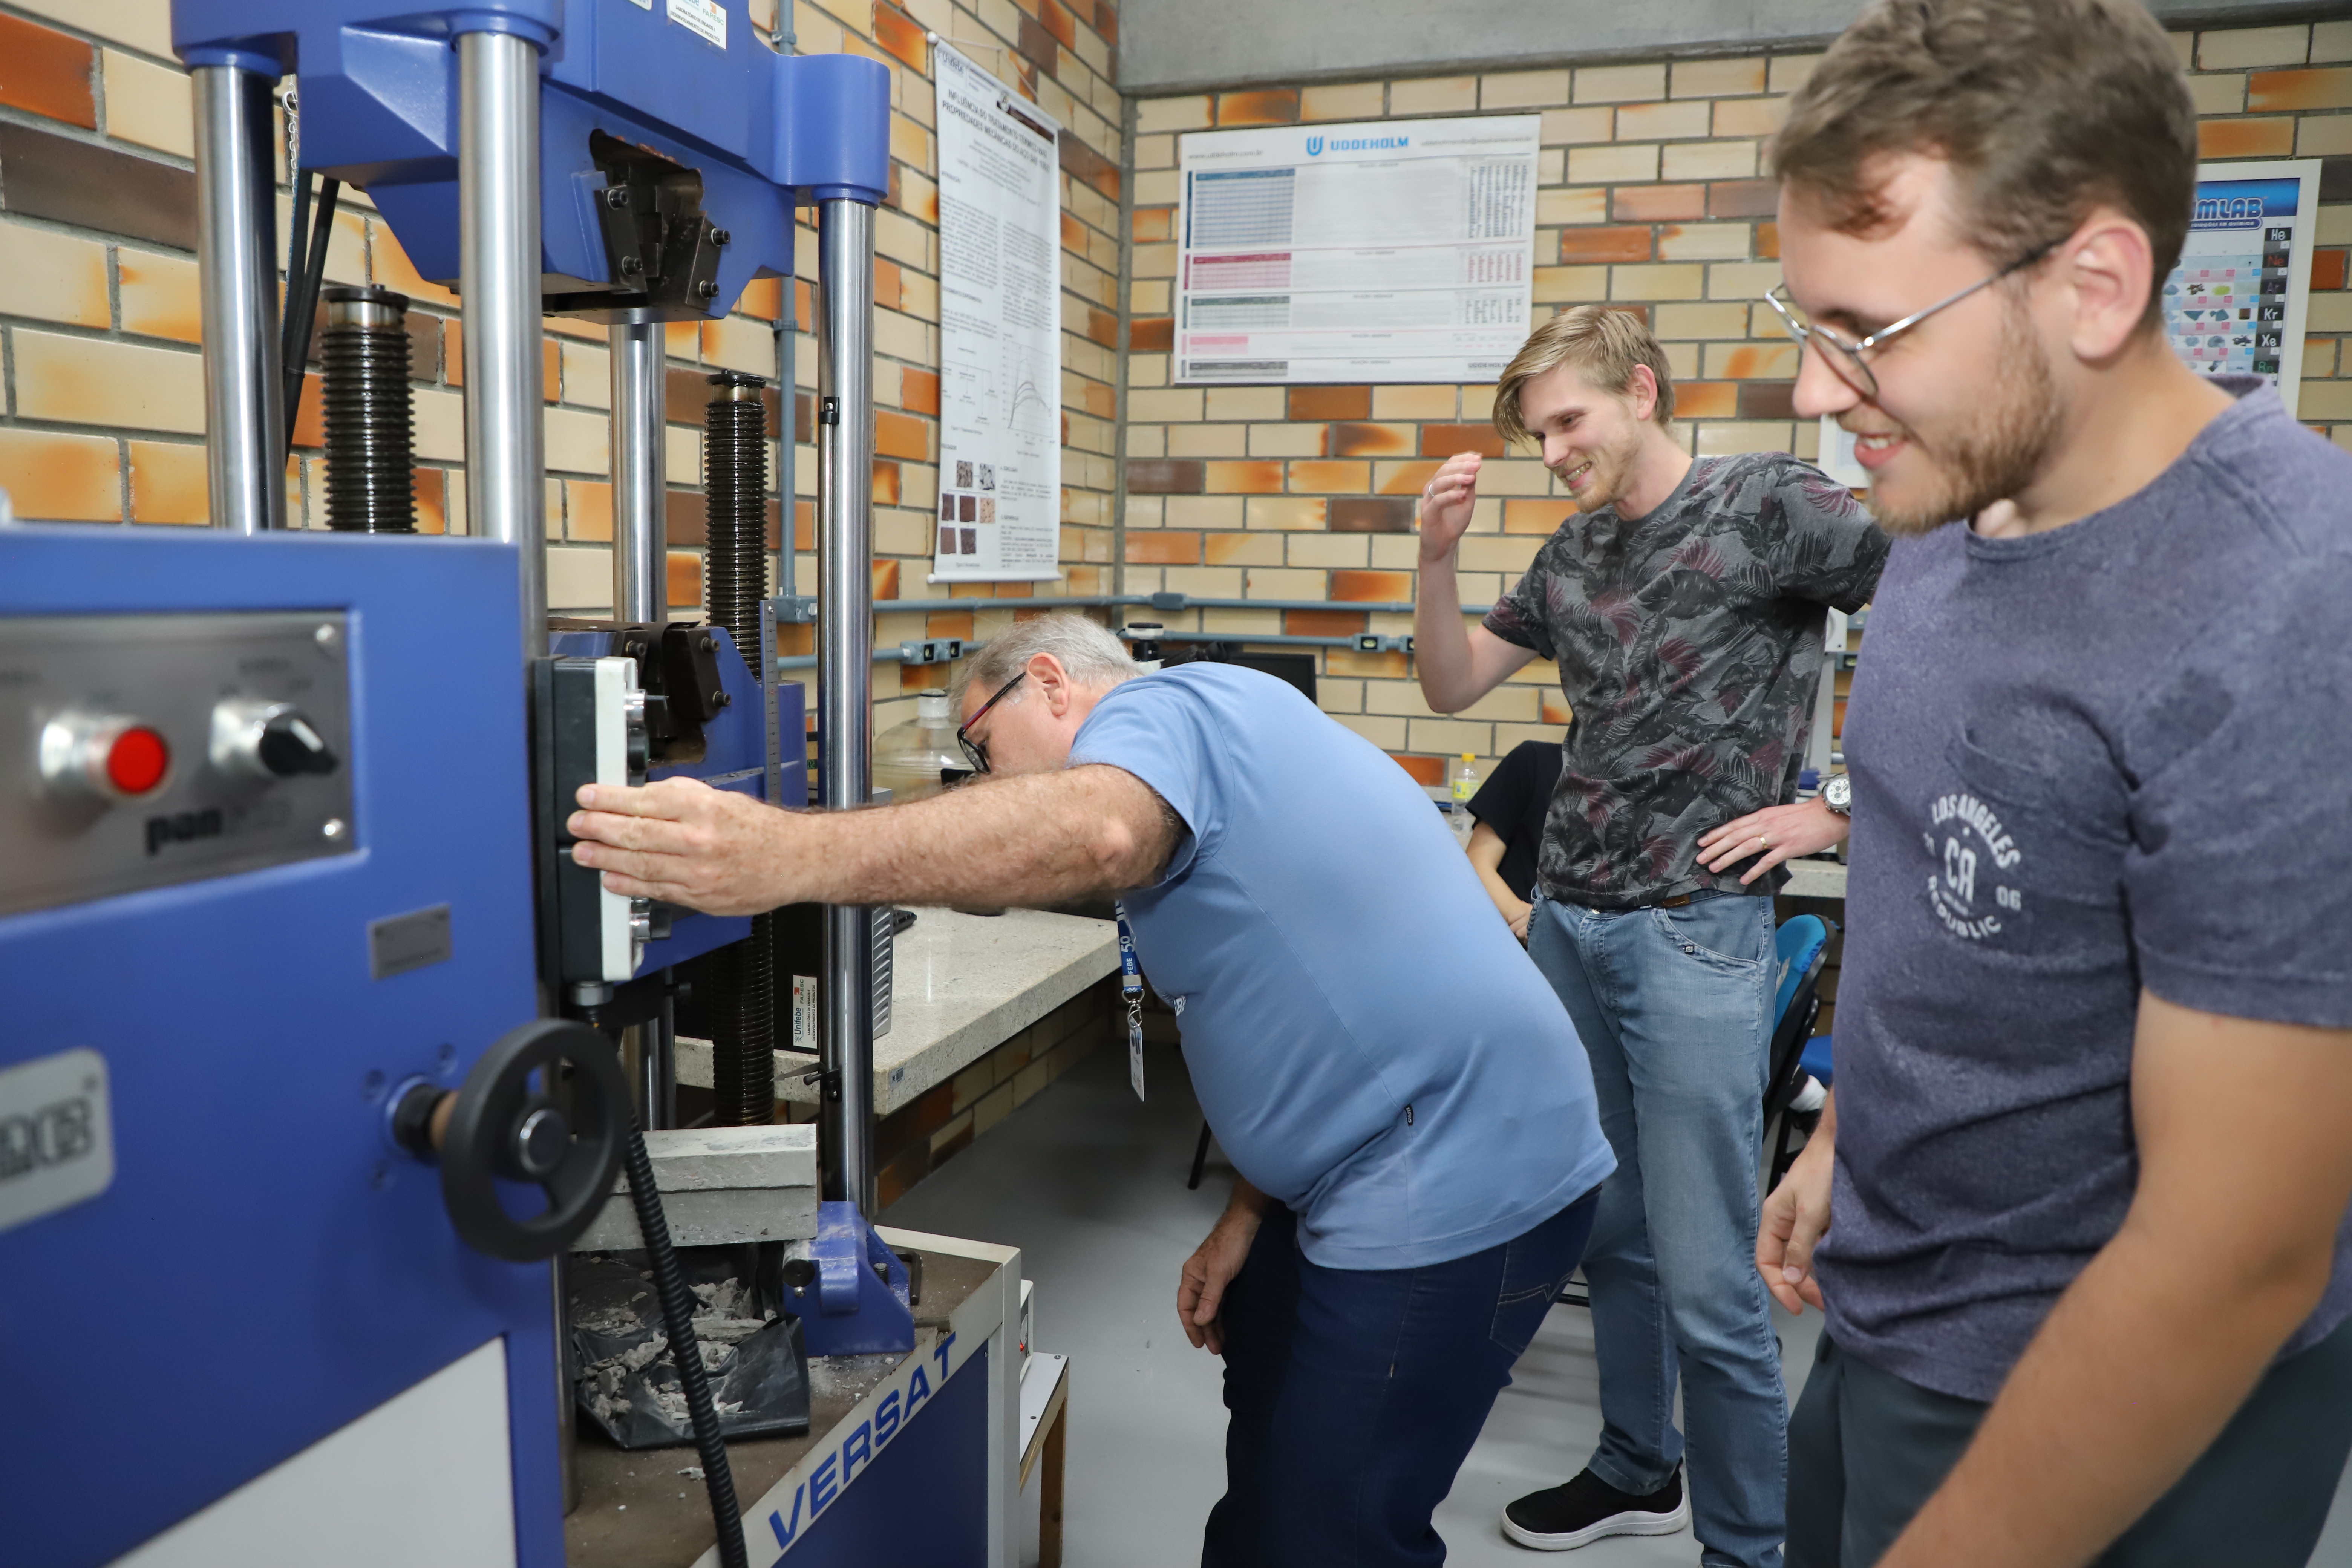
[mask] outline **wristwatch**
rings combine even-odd
[[[1823,782],[1819,795],[1822,804],[1832,813],[1850,818],[1852,811],[1852,793],[1849,774],[1840,773],[1832,776]]]

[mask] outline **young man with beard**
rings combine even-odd
[[[1423,492],[1416,632],[1422,691],[1438,712],[1465,709],[1538,655],[1554,659],[1573,713],[1541,844],[1528,949],[1572,1016],[1591,1060],[1603,1127],[1618,1157],[1586,1251],[1605,1429],[1589,1465],[1567,1483],[1510,1503],[1503,1527],[1521,1545],[1560,1551],[1618,1533],[1670,1533],[1694,1516],[1706,1564],[1774,1568],[1783,1535],[1786,1399],[1767,1297],[1753,1270],[1763,1092],[1776,983],[1771,902],[1778,862],[1842,838],[1844,820],[1822,802],[1790,805],[1823,661],[1824,605],[1854,609],[1871,597],[1888,544],[1844,489],[1786,453],[1694,459],[1669,431],[1674,393],[1664,351],[1638,316],[1582,306],[1539,326],[1497,382],[1495,421],[1507,441],[1534,441],[1578,509],[1480,627],[1463,626],[1454,557],[1475,507],[1478,457],[1450,458]],[[1673,1422],[1678,1373],[1689,1431],[1689,1501],[1679,1472],[1685,1442]],[[1702,859],[1701,835],[1732,826]]]
[[[1775,145],[1786,289],[1773,300],[1806,346],[1796,405],[1856,431],[1880,520],[1895,534],[1846,730],[1855,826],[1832,1100],[1817,1137],[1769,1205],[1757,1265],[1783,1303],[1825,1305],[1829,1326],[1790,1432],[1792,1565],[2299,1565],[2314,1549],[2352,1445],[2352,837],[2343,802],[2351,763],[2352,458],[2299,427],[2267,385],[2199,378],[2166,345],[2157,299],[2189,223],[2197,155],[2196,116],[2164,32],[2135,0],[1906,0],[1873,6],[1821,61]]]

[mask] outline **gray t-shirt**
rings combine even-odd
[[[1601,908],[1626,908],[1705,888],[1763,894],[1787,878],[1743,889],[1740,865],[1713,874],[1696,863],[1697,837],[1723,822],[1793,798],[1823,662],[1824,605],[1852,611],[1869,600],[1889,543],[1849,492],[1811,466],[1780,452],[1697,459],[1668,499],[1638,520],[1622,520],[1612,506],[1567,520],[1484,622],[1493,635],[1556,662],[1572,716],[1538,856],[1539,882],[1550,895]]]
[[[1832,1227],[1818,1257],[1831,1331],[1843,1350],[1880,1369],[1952,1395],[1990,1401],[2061,1293],[2121,1226],[2138,1177],[2129,1095],[2137,1003],[2142,986],[2176,1005],[2228,1016],[2352,1027],[2352,456],[2302,430],[2259,383],[2231,381],[2240,397],[2150,486],[2108,510],[2038,536],[1987,540],[1958,523],[1895,547],[1878,589],[1844,737],[1854,787],[1849,925],[1834,1025],[1838,1127]],[[2352,1313],[2352,1220],[2320,1308],[2286,1348],[2304,1348]],[[2248,1155],[2217,1143],[2216,1162]]]

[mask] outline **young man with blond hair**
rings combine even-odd
[[[1494,421],[1507,441],[1535,443],[1576,509],[1479,627],[1464,627],[1454,558],[1475,510],[1479,458],[1450,458],[1423,492],[1416,633],[1422,690],[1441,713],[1466,708],[1536,656],[1554,659],[1573,715],[1541,843],[1528,949],[1571,1016],[1591,1059],[1604,1130],[1618,1158],[1586,1252],[1605,1427],[1587,1468],[1566,1483],[1510,1503],[1503,1528],[1523,1546],[1564,1551],[1615,1533],[1668,1533],[1693,1518],[1707,1565],[1776,1568],[1783,1537],[1787,1404],[1767,1296],[1754,1272],[1761,1113],[1776,986],[1771,897],[1780,860],[1835,843],[1844,820],[1822,802],[1792,803],[1823,659],[1824,606],[1855,609],[1871,597],[1888,543],[1843,489],[1785,452],[1693,458],[1670,426],[1675,395],[1664,351],[1637,315],[1580,306],[1539,326],[1498,382]],[[1689,1499],[1681,1484],[1685,1441],[1673,1418],[1678,1380],[1688,1427]]]
[[[1907,0],[1872,6],[1819,63],[1774,146],[1785,286],[1771,300],[1805,346],[1796,405],[1853,430],[1881,521],[1895,534],[1846,730],[1855,839],[1839,1002],[1835,1092],[1818,1135],[1769,1205],[1757,1265],[1784,1303],[1825,1306],[1829,1324],[1790,1432],[1790,1562],[1802,1568],[2305,1563],[2316,1542],[2352,1446],[2352,843],[2343,795],[2352,770],[2351,457],[2305,431],[2259,379],[2200,379],[2162,337],[2159,294],[2189,226],[2197,164],[2197,117],[2167,36],[2136,0]]]

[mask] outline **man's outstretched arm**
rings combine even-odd
[[[607,889],[719,914],[751,914],[792,903],[1045,905],[1148,884],[1160,874],[1176,847],[1181,825],[1153,790],[1122,769],[1096,763],[1040,774],[978,781],[929,800],[872,810],[791,812],[689,780],[667,780],[644,788],[583,785],[571,825],[578,862],[604,871]]]
[[[1883,1568],[2000,1563],[2006,1568],[2074,1568],[2093,1559],[2174,1484],[2218,1435],[2289,1336],[2317,1305],[2330,1278],[2336,1234],[2352,1188],[2352,1032],[2242,1020],[2179,1007],[2141,993],[2132,1078],[2132,1104],[2142,1169],[2126,1223],[2063,1296],[2013,1370],[1964,1458],[1882,1561]]]

